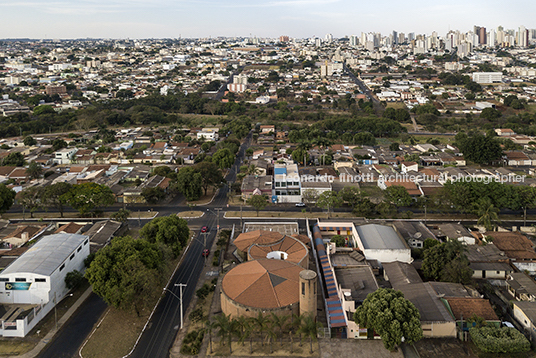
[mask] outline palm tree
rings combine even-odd
[[[259,312],[258,316],[254,318],[253,319],[257,328],[258,328],[261,338],[261,346],[263,346],[264,340],[263,331],[267,328],[269,323],[269,319],[266,317],[260,312]]]
[[[254,164],[250,164],[252,165],[249,165],[247,170],[247,174],[253,175],[257,174],[258,169],[256,165]]]
[[[312,355],[313,351],[313,347],[312,342],[317,339],[318,330],[323,326],[310,315],[306,315],[308,316],[305,316],[302,324],[299,330],[302,333],[306,336],[308,336],[310,340],[310,352]]]
[[[477,203],[477,213],[479,218],[477,222],[478,225],[482,225],[489,231],[495,230],[496,227],[500,222],[498,215],[499,209],[493,205],[490,198],[485,197],[480,199]]]
[[[269,340],[270,346],[270,354],[273,354],[273,342],[276,338],[277,340],[277,335],[276,331],[277,327],[274,321],[272,320],[270,320],[270,324],[267,330],[267,335]]]
[[[224,339],[227,338],[229,346],[229,353],[232,354],[232,336],[238,332],[238,328],[237,321],[230,316],[232,315],[219,314],[221,315],[216,316],[216,320],[215,325],[219,330],[218,334],[221,338],[220,345],[224,345]]]
[[[280,346],[282,347],[282,342],[283,330],[286,326],[289,319],[289,316],[280,316],[273,313],[271,313],[272,326],[275,328],[279,329]]]
[[[245,335],[246,329],[247,331],[247,326],[250,325],[249,319],[244,316],[240,316],[235,319],[236,323],[237,329],[240,335],[239,338],[239,342],[241,342],[243,346],[244,345]]]
[[[292,332],[295,332],[299,334],[300,341],[299,345],[301,348],[302,344],[302,334],[300,330],[301,325],[302,327],[303,320],[303,316],[301,316],[298,314],[293,314],[292,317],[292,322],[291,326],[292,328]]]
[[[215,322],[208,320],[207,320],[205,324],[205,331],[209,333],[209,337],[210,353],[211,354],[213,353],[212,340],[212,332],[216,327],[216,322]]]

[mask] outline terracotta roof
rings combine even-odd
[[[291,235],[291,236],[298,239],[303,243],[307,245],[310,245],[310,240],[308,236],[300,234]]]
[[[488,231],[484,235],[493,237],[493,243],[497,248],[505,253],[508,257],[512,258],[521,259],[536,259],[536,253],[534,250],[532,242],[525,236],[519,233],[515,232],[501,232]]]
[[[391,181],[385,181],[385,185],[388,187],[395,186],[401,186],[405,188],[409,195],[420,195],[422,194],[415,183],[413,181],[407,180],[393,180]]]
[[[475,315],[482,318],[487,321],[500,321],[493,309],[489,301],[489,300],[481,298],[446,298],[447,301],[456,320],[461,320],[463,314],[463,319],[466,320],[470,318]]]
[[[276,243],[269,245],[264,245],[254,244],[249,248],[248,255],[248,259],[257,260],[267,258],[267,255],[272,252],[283,252],[287,254],[285,260],[294,263],[299,264],[308,256],[308,249],[299,239],[289,236],[285,236],[282,240]]]
[[[10,166],[0,166],[0,175],[5,176],[9,175],[15,168],[16,167]]]
[[[84,227],[84,225],[77,224],[73,222],[71,222],[69,223],[61,226],[53,233],[57,234],[62,232],[70,234],[77,234],[80,230],[80,229]]]
[[[268,245],[273,244],[283,239],[284,235],[278,232],[259,230],[248,232],[240,234],[234,241],[235,246],[242,252],[246,252],[249,247],[254,244]]]
[[[11,172],[8,176],[10,178],[25,178],[27,177],[26,170],[28,169],[24,168],[17,168]]]
[[[299,302],[299,273],[304,269],[296,264],[281,260],[275,260],[263,259],[261,260],[251,261],[238,265],[226,274],[222,282],[222,291],[229,299],[243,305],[251,307],[268,309],[284,307]]]

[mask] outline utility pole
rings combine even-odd
[[[179,297],[180,303],[180,327],[182,330],[183,326],[183,308],[182,291],[182,287],[186,287],[188,285],[186,284],[178,283],[180,284],[175,284],[175,286],[179,286],[180,292],[180,299]]]
[[[221,208],[215,208],[215,210],[217,214],[217,234],[218,234],[220,229],[219,220],[219,212],[223,209]]]

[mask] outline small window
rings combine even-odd
[[[74,252],[70,257],[70,260],[73,260],[75,256]]]
[[[9,282],[9,279],[7,278],[0,278],[0,282]]]
[[[88,240],[87,239],[84,243],[84,245],[87,245],[88,244]]]
[[[496,271],[496,274],[500,274],[500,271]]]
[[[65,268],[65,264],[62,264],[59,269],[61,271]]]
[[[44,278],[37,278],[36,277],[35,282],[46,282],[46,279]]]
[[[302,295],[305,295],[305,284],[306,283],[302,282]]]
[[[79,248],[78,246],[77,252],[80,252],[82,248],[82,246],[80,246]]]
[[[18,282],[26,282],[26,278],[15,278],[15,281]]]

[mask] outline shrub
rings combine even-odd
[[[84,276],[78,270],[74,270],[66,274],[65,281],[66,287],[69,289],[74,289],[81,285],[84,279]]]
[[[487,326],[479,328],[473,328],[469,329],[470,336],[473,342],[482,352],[489,353],[513,353],[528,352],[530,349],[530,342],[526,339],[524,335],[514,328],[509,328],[505,327],[501,328]]]
[[[197,308],[190,313],[189,318],[192,322],[197,322],[203,319],[203,312],[202,308]]]
[[[181,348],[181,353],[188,355],[198,355],[200,349],[204,334],[202,330],[197,331],[193,331],[188,333],[183,341]]]

